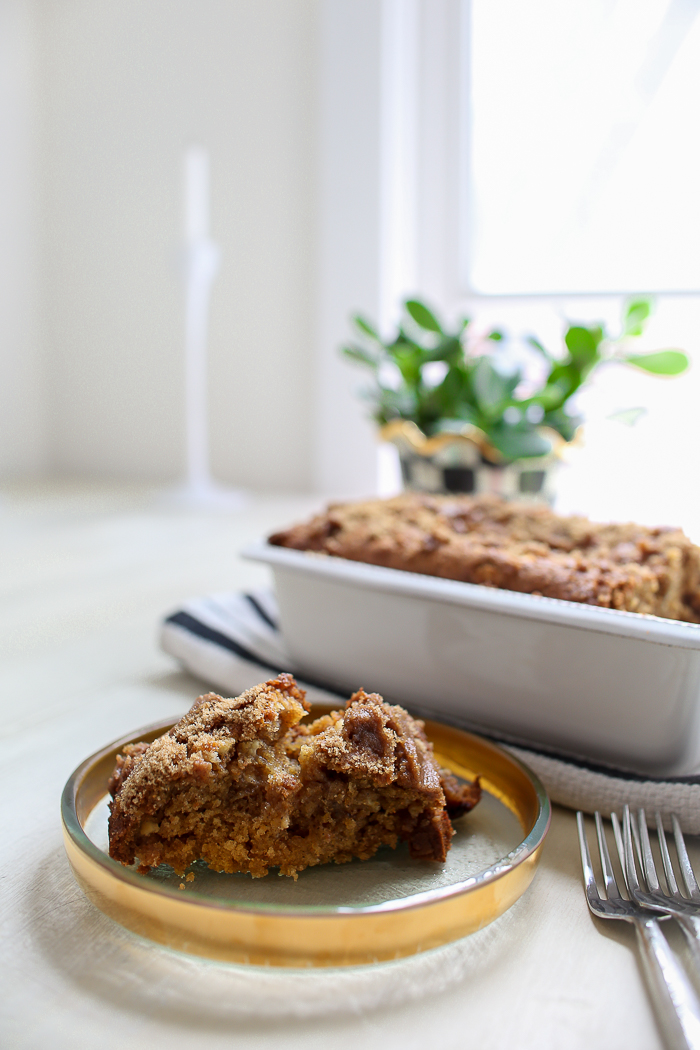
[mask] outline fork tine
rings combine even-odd
[[[652,852],[645,812],[643,808],[639,808],[637,816],[637,821],[640,862],[648,888],[652,892],[660,890],[660,885]]]
[[[593,869],[586,836],[584,820],[584,815],[580,810],[577,814],[577,823],[582,864],[586,893],[589,899],[597,902],[601,901]]]
[[[613,825],[613,831],[615,835],[615,844],[617,847],[617,855],[620,860],[620,865],[624,879],[624,884],[629,889],[627,873],[627,865],[624,861],[624,840],[622,834],[622,828],[619,818],[616,813],[611,813],[610,818]],[[637,848],[637,858],[641,866],[641,849],[639,843],[639,838],[633,815],[630,819],[632,826],[632,837]]]
[[[640,871],[643,871],[642,854],[642,847],[640,839],[639,831],[635,817],[630,809],[630,822],[633,840],[636,852],[636,857],[639,863]]]
[[[672,815],[672,821],[676,845],[682,877],[687,891],[690,897],[696,898],[700,898],[700,889],[696,880],[687,851],[684,839],[680,825],[675,815]]]
[[[623,812],[623,832],[624,854],[625,862],[624,867],[627,884],[631,893],[639,892],[641,888],[637,874],[632,843],[632,831],[631,816],[629,806],[625,804]]]
[[[657,811],[656,816],[656,824],[659,843],[665,876],[669,892],[672,896],[681,897],[675,876],[669,851],[661,813]]]
[[[604,828],[603,821],[600,813],[596,811],[594,815],[601,862],[601,866],[606,889],[607,899],[621,898],[610,859]]]
[[[624,848],[621,825],[618,817],[616,813],[612,812],[610,817],[613,829],[614,836],[618,857],[624,877],[625,872],[624,855]]]

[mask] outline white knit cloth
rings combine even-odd
[[[288,655],[278,626],[277,609],[273,594],[267,590],[248,593],[220,594],[191,600],[164,621],[161,628],[161,646],[195,676],[227,695],[236,695],[259,681],[263,672],[294,672],[293,662]],[[523,744],[483,728],[464,723],[465,728],[478,731],[508,748],[538,775],[553,801],[570,808],[609,815],[627,803],[634,809],[642,807],[650,814],[659,811],[666,817],[676,814],[684,831],[700,835],[700,774],[668,779],[656,779],[558,755],[551,750]],[[308,683],[298,676],[312,701],[336,704],[341,694],[318,684]]]

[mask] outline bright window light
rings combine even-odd
[[[466,246],[463,280],[469,292],[480,294],[537,294],[700,290],[700,3],[689,0],[531,0],[472,0],[470,35],[470,110],[466,181],[469,196],[462,235]]]

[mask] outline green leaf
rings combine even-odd
[[[393,356],[396,363],[407,386],[414,388],[420,383],[420,365],[415,351],[409,348],[397,350]]]
[[[376,404],[378,410],[383,416],[385,421],[392,418],[412,418],[415,414],[415,401],[405,389],[397,391],[386,388],[365,389],[362,396]]]
[[[486,429],[488,440],[509,460],[542,456],[551,451],[551,442],[532,427],[525,425],[510,427],[504,424],[500,424]]]
[[[530,399],[530,403],[539,404],[545,411],[550,411],[558,408],[567,400],[570,395],[571,382],[560,381],[558,382],[548,382],[541,391]]]
[[[522,372],[517,368],[516,370],[505,374],[499,372],[503,381],[509,399],[513,397],[516,388],[522,380]]]
[[[460,433],[468,423],[476,423],[478,419],[477,413],[465,405],[460,406],[460,416],[452,418],[441,418],[436,432],[453,433]]]
[[[406,334],[403,328],[399,326],[396,337],[392,343],[385,344],[387,351],[392,352],[395,348],[399,348],[408,345],[416,347],[419,345]]]
[[[677,375],[685,371],[689,365],[688,357],[682,351],[671,349],[636,355],[626,355],[624,359],[627,363],[631,364],[649,373],[660,375]]]
[[[607,418],[611,420],[620,422],[628,426],[632,426],[641,418],[646,415],[648,410],[643,407],[636,407],[612,412]]]
[[[442,329],[439,323],[431,311],[424,304],[417,300],[407,300],[405,306],[407,311],[416,324],[425,330],[433,332],[438,334],[442,334]]]
[[[342,353],[347,357],[357,363],[362,364],[376,371],[380,362],[374,356],[364,349],[355,345],[350,345],[342,348]]]
[[[627,306],[624,316],[624,334],[627,335],[637,336],[643,333],[644,325],[651,313],[651,304],[649,300],[641,299],[643,300],[633,300]]]
[[[647,299],[631,300],[627,305],[625,312],[625,319],[635,324],[645,321],[651,315],[651,302]]]
[[[434,349],[425,352],[425,361],[455,361],[463,359],[463,347],[459,340],[456,336],[444,336]]]
[[[561,363],[557,361],[553,364],[543,390],[535,397],[530,399],[543,406],[546,411],[562,406],[579,388],[583,382],[585,366],[574,361]]]
[[[477,361],[472,373],[472,382],[479,408],[488,415],[492,415],[499,409],[503,402],[509,399],[511,391],[510,384],[510,377],[505,377],[496,371],[488,356],[482,356]]]
[[[587,328],[580,326],[570,326],[565,335],[565,342],[573,361],[589,364],[595,363],[598,357],[598,348],[603,336],[601,327]]]
[[[378,334],[366,319],[365,319],[360,315],[354,315],[353,321],[357,328],[372,339],[377,341],[381,341]]]
[[[488,338],[494,341],[502,341],[504,337],[502,332],[498,330],[493,330],[488,334]]]
[[[551,412],[547,412],[542,420],[541,425],[550,427],[559,433],[567,442],[574,438],[576,430],[582,421],[581,417],[568,415],[563,409],[559,408]]]
[[[440,385],[434,389],[433,393],[440,406],[440,415],[445,418],[457,418],[461,416],[463,406],[473,406],[474,401],[468,373],[463,363],[458,363],[450,366],[444,379]]]

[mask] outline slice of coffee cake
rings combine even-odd
[[[110,856],[128,865],[138,859],[141,872],[166,862],[181,874],[193,860],[204,859],[214,870],[264,876],[271,867],[291,876],[311,865],[370,858],[380,846],[406,841],[414,858],[444,862],[453,832],[449,817],[466,812],[480,800],[479,782],[466,786],[438,767],[421,724],[400,707],[386,704],[379,695],[358,691],[341,711],[335,711],[307,725],[300,724],[310,705],[291,675],[283,674],[230,700],[211,693],[199,698],[188,713],[168,732],[149,745],[138,743],[124,748],[111,779]]]

